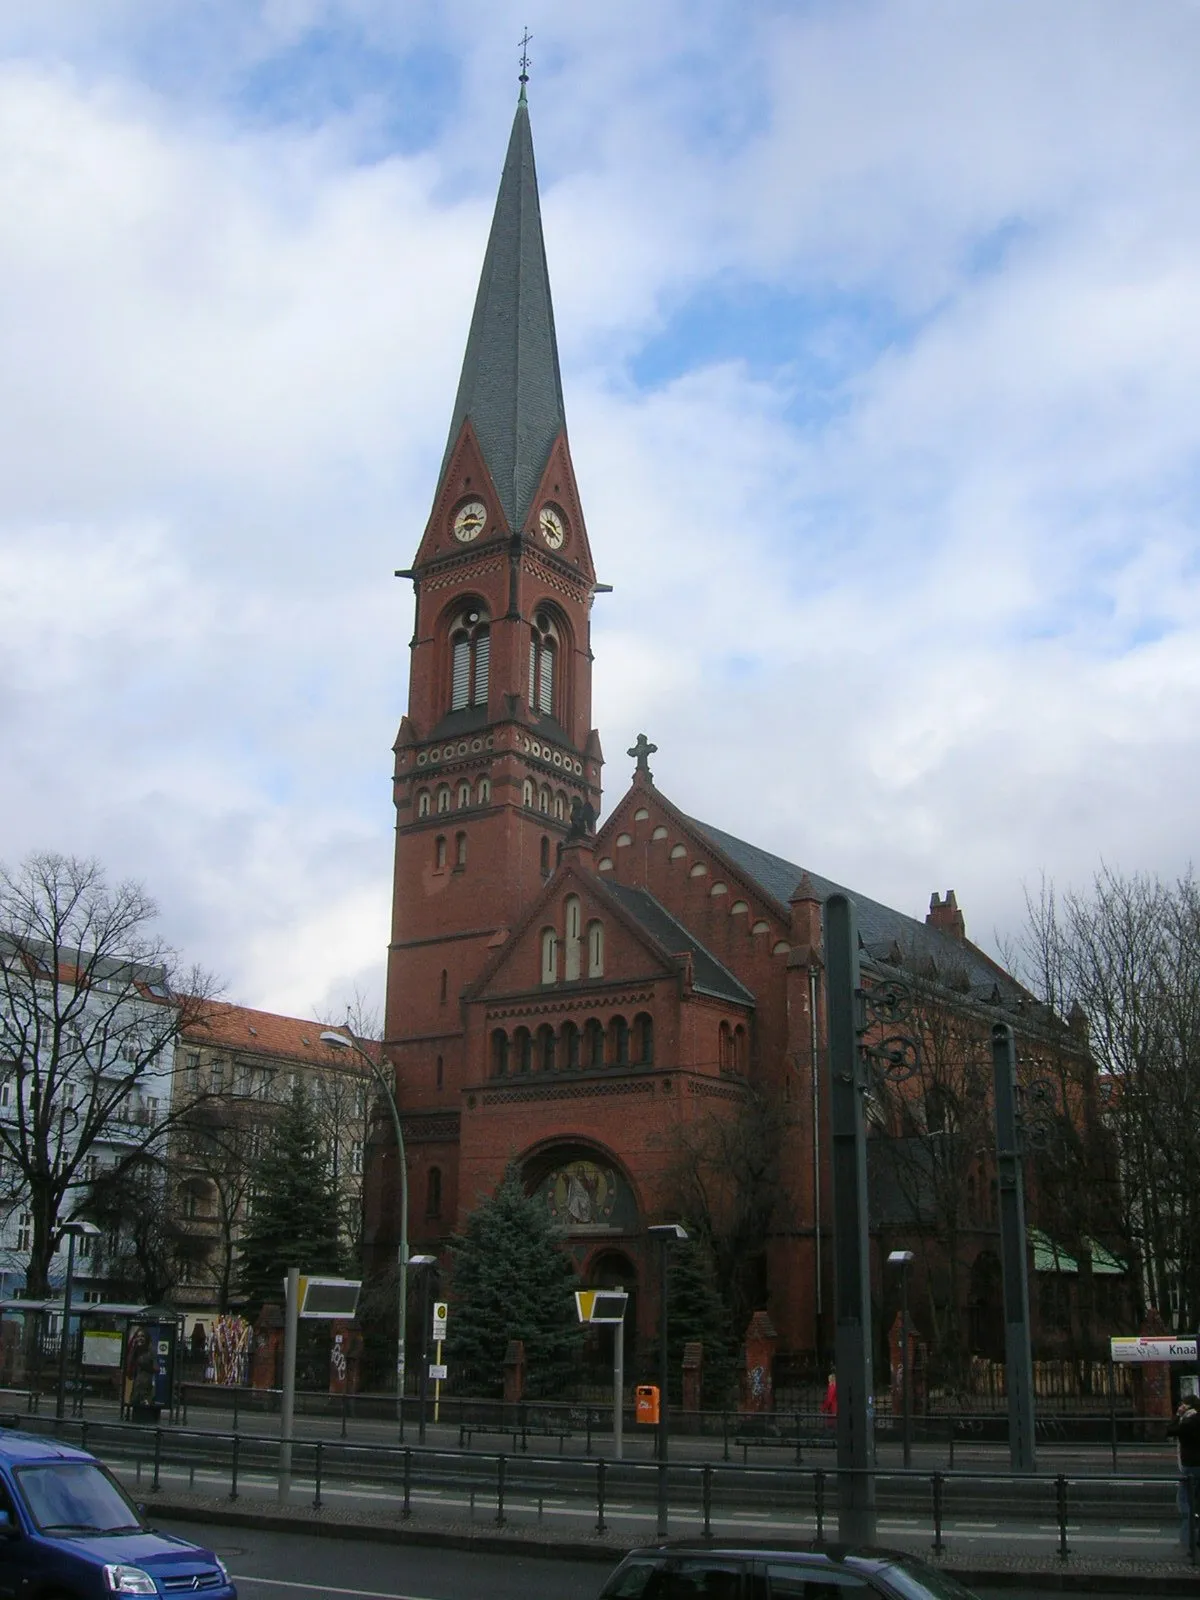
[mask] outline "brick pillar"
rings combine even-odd
[[[277,1381],[283,1346],[283,1310],[278,1304],[265,1304],[254,1328],[254,1345],[251,1366],[251,1385],[256,1388],[267,1389],[278,1387]]]
[[[684,1411],[694,1413],[699,1411],[701,1407],[703,1361],[703,1346],[701,1342],[689,1342],[684,1345],[682,1389]]]
[[[766,1311],[755,1312],[745,1334],[745,1365],[743,1379],[743,1412],[768,1412],[773,1410],[773,1361],[778,1336]]]
[[[507,1404],[523,1401],[526,1376],[526,1360],[524,1343],[520,1340],[511,1340],[508,1345],[504,1360],[504,1399]]]
[[[910,1312],[909,1323],[909,1375],[912,1415],[916,1416],[923,1410],[925,1397],[926,1357],[927,1347],[914,1325]],[[892,1415],[896,1419],[901,1418],[903,1410],[902,1315],[898,1311],[889,1333],[889,1349]]]

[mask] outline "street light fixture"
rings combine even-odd
[[[915,1254],[910,1250],[894,1250],[887,1256],[887,1265],[900,1270],[902,1303],[901,1320],[903,1454],[903,1465],[906,1470],[911,1466],[911,1398],[910,1375],[910,1341],[908,1295],[908,1271]]]
[[[100,1235],[101,1229],[94,1224],[83,1220],[73,1220],[62,1224],[61,1231],[68,1236],[68,1255],[64,1291],[64,1301],[62,1323],[60,1330],[59,1366],[56,1399],[56,1419],[62,1420],[65,1409],[66,1370],[69,1335],[70,1312],[74,1267],[75,1239],[82,1236],[93,1237]]]
[[[430,1299],[430,1283],[438,1257],[428,1254],[415,1254],[408,1259],[408,1266],[422,1271],[421,1348],[421,1365],[419,1379],[419,1427],[418,1442],[424,1445],[426,1437],[426,1417],[429,1365]]]
[[[378,1089],[386,1101],[392,1119],[399,1165],[400,1193],[400,1236],[398,1248],[398,1338],[396,1362],[396,1392],[397,1418],[403,1435],[403,1404],[405,1391],[406,1367],[408,1233],[408,1178],[406,1152],[401,1121],[393,1087],[375,1059],[366,1049],[347,1024],[344,1030],[323,1029],[319,1036],[322,1042],[335,1048],[353,1050],[367,1066]]]
[[[647,1233],[658,1238],[660,1245],[660,1372],[659,1421],[657,1435],[658,1483],[657,1531],[660,1537],[667,1534],[667,1489],[666,1478],[669,1436],[668,1407],[669,1363],[668,1354],[668,1252],[672,1246],[688,1241],[687,1230],[680,1223],[667,1223],[648,1226]]]

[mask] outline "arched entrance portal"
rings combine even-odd
[[[563,1141],[530,1153],[521,1166],[527,1193],[542,1197],[551,1218],[563,1232],[565,1246],[577,1270],[581,1288],[624,1288],[630,1295],[624,1323],[624,1362],[627,1375],[636,1369],[639,1271],[637,1265],[642,1227],[637,1196],[627,1173],[607,1150],[581,1141]],[[584,1356],[584,1384],[599,1399],[611,1394],[614,1347],[614,1326],[597,1325],[588,1332]]]

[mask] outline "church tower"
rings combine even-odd
[[[436,494],[409,576],[416,599],[408,707],[395,742],[394,790],[397,824],[385,1039],[405,1117],[412,1184],[434,1166],[439,1214],[454,1220],[458,1102],[466,1076],[462,996],[552,873],[574,813],[587,823],[599,810],[602,755],[591,720],[590,608],[597,584],[568,445],[528,109],[522,84],[499,190]],[[412,1193],[410,1235],[419,1237],[424,1197]]]

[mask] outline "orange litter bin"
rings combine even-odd
[[[635,1391],[635,1421],[640,1424],[658,1424],[660,1420],[660,1389],[653,1385],[638,1385]]]

